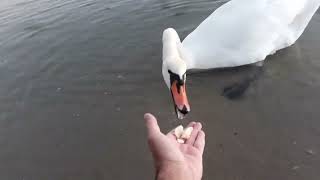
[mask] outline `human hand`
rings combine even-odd
[[[193,122],[189,123],[188,127],[193,127],[192,133],[189,139],[183,144],[178,143],[173,130],[166,135],[161,132],[156,119],[153,115],[149,114],[145,114],[144,118],[147,127],[148,135],[148,139],[149,147],[152,153],[154,159],[157,176],[156,174],[158,180],[201,180],[202,176],[203,167],[202,166],[202,157],[204,149],[205,143],[205,133],[201,130],[202,126],[200,122]]]

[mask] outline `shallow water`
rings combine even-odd
[[[164,84],[161,73],[161,36],[163,29],[174,26],[183,38],[216,8],[223,4],[223,1],[166,0],[162,1],[150,0],[141,1],[127,0],[54,0],[5,0],[0,3],[0,179],[44,180],[59,179],[153,179],[152,160],[147,148],[144,125],[142,118],[144,112],[153,112],[159,119],[159,123],[165,132],[181,123],[186,124],[192,120],[201,121],[207,134],[207,144],[204,159],[204,179],[234,180],[251,179],[269,180],[274,179],[300,179],[316,180],[320,175],[318,168],[320,164],[320,113],[317,109],[320,105],[320,51],[320,13],[316,14],[303,35],[295,45],[268,57],[262,77],[253,83],[243,98],[232,102],[220,95],[224,86],[237,81],[250,72],[250,67],[211,71],[188,75],[188,93],[192,111],[188,118],[182,121],[175,120],[170,94]]]

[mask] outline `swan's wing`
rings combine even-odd
[[[293,0],[295,1],[289,0],[265,0],[265,3],[263,4],[264,14],[270,18],[275,18],[273,19],[284,25],[288,25],[292,23],[297,15],[301,13],[304,8],[307,4],[308,1],[313,1],[311,0]]]
[[[283,0],[232,0],[222,6],[215,11],[208,17],[191,33],[183,40],[183,47],[191,54],[195,64],[195,68],[204,68],[227,67],[235,66],[253,63],[259,61],[264,60],[266,56],[281,48],[288,46],[294,40],[291,29],[288,28],[294,21],[297,15],[301,14],[309,1],[320,1],[318,0],[301,0],[297,1]]]

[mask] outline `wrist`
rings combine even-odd
[[[157,175],[156,180],[197,180],[199,179],[194,179],[193,174],[188,167],[187,167],[181,162],[165,162],[167,163],[162,163],[157,169]]]

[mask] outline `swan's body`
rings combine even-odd
[[[216,10],[208,17],[192,32],[181,42],[177,33],[174,29],[170,28],[164,31],[163,36],[163,76],[169,88],[170,86],[167,71],[168,69],[180,76],[188,69],[208,69],[215,68],[232,67],[255,63],[263,60],[269,55],[274,53],[278,50],[293,45],[301,35],[320,5],[320,0],[231,0]]]
[[[320,0],[298,0],[294,1],[290,0],[232,0],[222,6],[215,11],[206,19],[191,33],[186,37],[182,43],[182,47],[190,54],[187,63],[188,69],[196,68],[203,69],[211,68],[230,67],[254,63],[265,59],[267,55],[273,54],[278,50],[292,45],[300,36],[304,30],[319,6]]]

